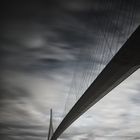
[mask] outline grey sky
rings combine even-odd
[[[54,127],[56,128],[64,116],[81,95],[127,39],[140,23],[140,13],[139,9],[140,3],[138,0],[131,1],[127,0],[122,1],[120,0],[70,0],[62,0],[58,1],[52,0],[51,1],[25,2],[25,1],[6,3],[3,6],[0,27],[1,32],[0,35],[0,83],[0,138],[3,140],[17,140],[21,139],[32,140],[45,140],[47,136],[49,115],[50,108],[53,108],[54,118]],[[116,139],[134,139],[134,136],[140,137],[139,132],[139,127],[138,123],[140,118],[140,114],[138,113],[140,97],[139,92],[139,80],[140,71],[139,71],[120,87],[108,95],[100,102],[96,105],[76,122],[63,134],[61,139],[78,140],[93,139],[97,140]]]

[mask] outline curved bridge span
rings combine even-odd
[[[112,59],[104,69],[93,82],[90,86],[76,103],[69,112],[66,116],[62,121],[56,130],[53,134],[51,140],[56,140],[65,130],[66,129],[77,119],[85,112],[102,98],[107,94],[114,88],[118,85],[125,79],[140,67],[140,25],[136,30],[126,42],[118,52]]]

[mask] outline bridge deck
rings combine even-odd
[[[113,58],[110,62],[104,69],[90,86],[85,92],[83,95],[77,102],[63,120],[58,127],[54,133],[51,139],[51,140],[55,140],[62,134],[64,130],[68,127],[79,117],[92,106],[107,94],[115,87],[119,84],[130,75],[137,69],[139,68],[140,64],[140,27],[137,28],[137,29],[127,41]]]

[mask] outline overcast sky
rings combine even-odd
[[[63,0],[51,0],[49,1],[34,1],[29,3],[24,1],[9,3],[2,4],[3,10],[1,11],[0,22],[0,89],[0,139],[5,140],[43,140],[47,139],[49,120],[49,109],[53,108],[53,122],[55,129],[72,106],[84,92],[91,83],[119,49],[140,23],[140,4],[139,0]],[[81,117],[61,136],[60,140],[127,140],[140,139],[140,92],[140,69],[138,71],[117,88],[110,93]]]

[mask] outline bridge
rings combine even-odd
[[[81,97],[72,108],[65,117],[52,135],[50,139],[49,137],[48,139],[53,140],[57,140],[62,133],[77,119],[91,107],[95,104],[107,94],[114,88],[118,85],[125,79],[129,76],[140,67],[140,25],[136,30],[121,48],[118,52],[112,59],[98,76],[89,87]],[[52,129],[52,126],[51,119],[50,124],[51,125],[50,129]],[[50,133],[49,136],[50,138]]]

